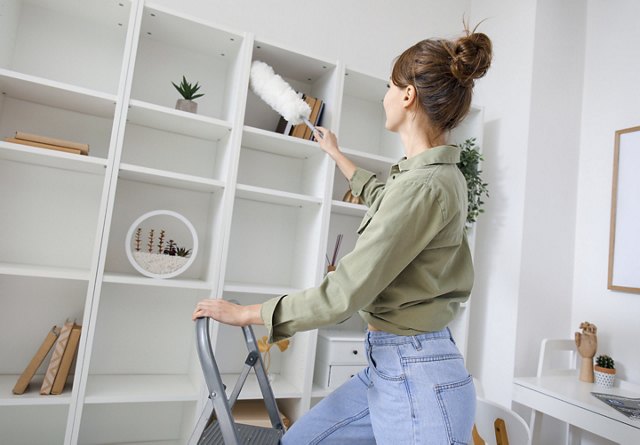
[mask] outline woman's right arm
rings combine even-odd
[[[347,180],[350,180],[353,176],[357,168],[355,164],[342,153],[339,148],[336,135],[328,129],[321,127],[316,127],[317,129],[314,135],[315,138],[318,142],[322,150],[326,152],[336,163],[338,167]]]
[[[336,135],[328,129],[318,126],[314,136],[322,150],[326,152],[335,162],[343,175],[350,183],[354,196],[360,196],[365,205],[370,206],[384,186],[384,183],[377,181],[374,174],[358,168],[355,164],[340,151],[338,144]],[[358,178],[355,177],[356,172],[360,172]]]

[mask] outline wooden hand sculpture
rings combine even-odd
[[[593,362],[593,357],[595,356],[597,349],[597,328],[595,325],[588,322],[584,322],[580,324],[581,332],[575,332],[575,341],[578,352],[582,358],[581,362],[579,378],[580,381],[594,383]]]

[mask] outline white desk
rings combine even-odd
[[[640,397],[640,386],[622,382],[613,388],[605,388],[589,383],[579,381],[577,374],[567,376],[555,376],[515,378],[513,388],[513,400],[535,410],[587,431],[624,445],[640,445],[640,421],[630,419],[596,398],[589,393],[594,392],[613,394],[629,397]],[[534,430],[533,444],[537,444]]]

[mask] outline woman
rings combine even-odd
[[[473,281],[473,264],[465,233],[467,209],[467,190],[464,178],[457,167],[459,148],[445,144],[448,131],[460,123],[470,108],[474,80],[485,75],[491,60],[491,42],[485,34],[466,31],[458,40],[424,40],[407,49],[394,63],[389,86],[383,102],[387,129],[400,134],[406,157],[392,167],[387,183],[379,182],[372,173],[358,168],[340,152],[335,134],[324,128],[318,128],[315,137],[322,149],[331,156],[350,183],[352,194],[361,197],[369,209],[358,231],[360,235],[354,250],[342,259],[334,272],[328,274],[319,287],[275,298],[258,305],[240,306],[221,299],[208,299],[198,303],[192,318],[207,317],[232,325],[265,324],[272,342],[292,336],[296,332],[331,325],[344,320],[357,311],[368,324],[366,347],[369,366],[328,396],[294,424],[281,440],[283,444],[465,444],[470,441],[475,409],[475,388],[447,326],[470,293]]]

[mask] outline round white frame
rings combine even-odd
[[[146,276],[153,278],[159,278],[164,279],[174,277],[184,272],[192,264],[196,257],[198,250],[198,238],[194,227],[190,221],[182,215],[176,212],[168,210],[156,210],[144,214],[134,221],[128,231],[125,242],[126,253],[129,260],[132,265],[137,271]],[[175,217],[186,225],[190,232],[193,240],[193,246],[191,254],[187,262],[180,268],[172,272],[165,274],[158,274],[147,271],[139,265],[133,256],[131,248],[131,242],[134,232],[139,225],[145,220],[158,215],[165,215]]]

